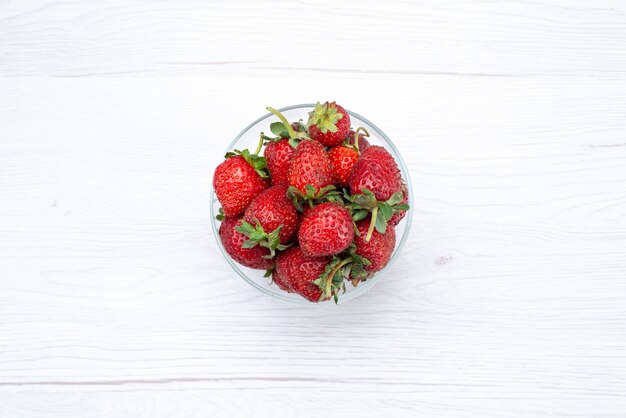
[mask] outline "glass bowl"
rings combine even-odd
[[[408,188],[410,209],[403,220],[396,227],[396,246],[389,262],[384,268],[366,281],[361,283],[354,288],[350,282],[346,282],[346,292],[339,295],[339,304],[349,301],[371,289],[391,268],[398,257],[408,238],[412,221],[413,205],[411,179],[407,168],[399,152],[389,138],[374,124],[362,116],[346,109],[349,112],[353,129],[360,127],[365,127],[371,136],[367,138],[370,144],[384,146],[396,160]],[[232,260],[223,247],[218,233],[220,224],[215,218],[220,206],[219,202],[211,185],[211,220],[213,233],[219,249],[235,273],[260,292],[273,298],[288,302],[310,305],[316,305],[295,294],[284,292],[275,285],[270,283],[270,279],[263,277],[265,271],[252,269],[241,265]],[[225,152],[237,149],[242,150],[248,148],[252,153],[256,149],[259,139],[259,133],[264,132],[271,136],[270,123],[280,120],[275,115],[268,113],[249,125],[228,145]],[[291,122],[302,119],[305,123],[308,118],[308,112],[313,108],[315,104],[300,104],[278,109]],[[328,303],[328,301],[318,303]]]

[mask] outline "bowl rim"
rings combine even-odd
[[[410,208],[403,220],[406,224],[403,235],[397,243],[390,260],[384,268],[375,273],[373,277],[362,283],[343,298],[339,296],[339,304],[350,301],[371,289],[385,274],[393,265],[404,247],[409,236],[413,217],[413,190],[409,171],[397,147],[382,130],[368,119],[355,112],[344,108],[347,112],[371,126],[380,137],[394,152],[402,171],[408,192],[408,202]],[[213,186],[212,179],[210,185],[210,205],[211,227],[217,246],[227,262],[236,273],[246,282],[267,296],[287,303],[312,306],[326,305],[330,300],[316,303],[312,303],[304,298],[297,299],[282,295],[278,291],[283,292],[279,289],[273,291],[260,285],[248,278],[246,273],[242,271],[237,263],[232,260],[223,247],[219,237],[219,230],[215,216],[215,204],[217,200]],[[226,152],[231,151],[239,139],[253,127],[264,120],[275,115],[269,111],[245,127],[228,145]],[[312,108],[316,105],[312,103],[289,105],[279,109],[280,113],[295,109]]]

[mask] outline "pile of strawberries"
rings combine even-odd
[[[349,280],[354,287],[387,265],[395,247],[395,227],[404,217],[408,208],[408,191],[394,158],[384,147],[370,145],[366,138],[370,135],[364,127],[352,131],[349,113],[334,102],[316,103],[306,124],[301,121],[291,123],[277,110],[267,107],[280,119],[269,126],[273,136],[267,136],[261,132],[258,149],[252,154],[248,150],[229,152],[214,173],[213,186],[221,207],[217,220],[221,221],[219,236],[227,253],[237,262],[250,268],[266,270],[266,275],[283,291],[296,293],[313,302],[323,301],[332,297],[337,303],[339,293],[345,290],[345,282]]]

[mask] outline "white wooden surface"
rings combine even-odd
[[[271,2],[109,1],[4,1],[0,1],[0,417],[381,416],[398,417],[626,417],[626,1],[280,1]],[[369,293],[340,307],[304,308],[270,301],[233,275],[218,252],[209,225],[208,184],[226,143],[268,105],[279,106],[330,98],[372,119],[394,140],[410,165],[415,199],[413,235],[389,276]]]

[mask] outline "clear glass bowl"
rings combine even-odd
[[[355,288],[347,281],[346,286],[346,292],[339,295],[339,304],[349,301],[371,289],[392,267],[408,238],[412,221],[413,205],[411,179],[407,168],[399,152],[389,138],[375,125],[365,118],[347,109],[350,115],[352,128],[365,127],[371,135],[368,139],[370,144],[384,146],[394,157],[401,171],[409,192],[409,204],[411,208],[405,217],[396,227],[396,246],[393,254],[387,266],[365,282],[361,283]],[[223,255],[234,271],[249,284],[261,292],[273,298],[288,302],[310,305],[316,305],[295,294],[284,292],[275,285],[271,284],[269,278],[263,277],[264,271],[251,269],[236,263],[225,251],[218,234],[220,223],[214,218],[221,206],[211,186],[211,214],[212,230],[218,246]],[[246,127],[228,146],[225,151],[240,150],[247,148],[252,152],[256,149],[259,139],[259,133],[264,132],[271,135],[269,124],[278,120],[277,116],[268,113]],[[308,118],[308,112],[313,108],[315,104],[299,104],[280,109],[281,113],[290,121],[297,121],[301,119],[306,122]]]

